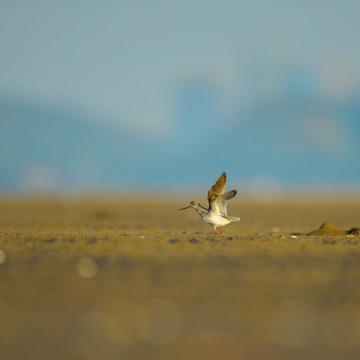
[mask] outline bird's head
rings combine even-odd
[[[184,210],[190,208],[196,208],[198,206],[198,202],[196,201],[191,201],[189,206],[179,209],[180,210]]]

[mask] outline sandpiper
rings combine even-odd
[[[226,174],[227,173],[223,172],[214,183],[208,192],[208,196],[209,208],[205,208],[196,201],[191,201],[189,206],[179,209],[180,210],[191,208],[195,209],[205,222],[209,224],[214,226],[214,231],[212,234],[213,236],[216,232],[217,227],[221,227],[220,230],[220,236],[223,232],[223,227],[233,221],[238,221],[242,218],[238,217],[227,216],[227,203],[237,194],[236,190],[225,192],[226,178]]]

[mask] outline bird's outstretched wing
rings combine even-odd
[[[209,210],[220,215],[227,215],[227,205],[228,201],[232,199],[236,195],[237,191],[233,190],[225,193],[226,178],[226,174],[227,173],[223,172],[214,183],[208,193]]]
[[[224,171],[217,179],[212,186],[208,193],[208,200],[212,199],[214,196],[218,195],[223,194],[225,190],[226,181],[227,179],[226,174]]]
[[[219,195],[211,202],[210,208],[213,212],[218,214],[221,215],[227,216],[227,204],[237,193],[236,189]]]

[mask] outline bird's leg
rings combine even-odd
[[[214,228],[214,230],[212,234],[211,233],[212,236],[216,234],[216,228]]]
[[[220,237],[223,233],[223,227],[221,227],[220,230]]]

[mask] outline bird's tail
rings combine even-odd
[[[232,221],[240,221],[241,217],[239,217],[227,216],[228,219]]]

